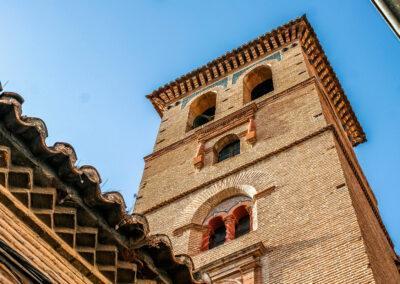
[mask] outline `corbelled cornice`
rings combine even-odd
[[[316,35],[306,17],[304,16],[290,22],[247,43],[238,48],[233,50],[203,66],[175,80],[156,90],[146,97],[150,100],[161,117],[168,105],[181,99],[211,84],[253,62],[262,58],[295,41],[299,41],[306,57],[310,64],[315,70],[316,76],[323,86],[331,101],[353,146],[360,144],[366,140],[363,130],[355,115],[347,98],[320,44]]]

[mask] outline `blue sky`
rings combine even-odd
[[[399,251],[400,241],[400,213],[398,205],[400,200],[399,170],[400,158],[399,142],[400,138],[400,43],[370,2],[363,0],[343,0],[327,1],[310,0],[250,1],[174,1],[170,0],[146,1],[0,1],[1,20],[0,31],[0,81],[9,82],[5,90],[19,92],[25,99],[24,114],[43,118],[49,129],[48,145],[58,141],[70,142],[75,148],[81,165],[88,164],[96,166],[103,178],[103,190],[121,190],[130,208],[141,177],[144,156],[151,152],[160,119],[144,96],[152,90],[279,25],[303,14],[307,14],[330,60],[367,135],[369,141],[355,148],[359,161],[379,201],[381,215]]]

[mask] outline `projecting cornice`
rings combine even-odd
[[[156,90],[147,96],[161,117],[168,106],[168,105],[181,99],[211,84],[251,63],[272,53],[295,41],[299,41],[306,56],[310,64],[315,70],[316,75],[323,87],[336,111],[349,138],[353,146],[355,146],[367,140],[360,124],[357,119],[345,94],[319,42],[316,35],[306,17],[303,16],[257,38],[195,70]]]

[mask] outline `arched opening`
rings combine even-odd
[[[272,73],[271,69],[267,66],[260,66],[251,71],[244,77],[243,82],[243,89],[244,103],[246,103],[256,99],[269,93],[273,91],[274,89],[272,77]]]
[[[222,138],[215,144],[214,149],[216,156],[216,162],[220,162],[230,158],[239,154],[240,154],[240,140],[238,136],[234,134],[230,134]]]
[[[225,224],[222,218],[221,217],[217,217],[215,218],[210,220],[209,225],[209,226],[211,230],[209,238],[209,247],[207,248],[211,249],[218,246],[223,244],[225,242],[226,236],[226,229]]]
[[[207,216],[203,221],[203,225],[206,230],[203,234],[201,245],[201,250],[204,251],[219,246],[236,238],[244,235],[248,233],[252,230],[252,214],[251,214],[253,203],[252,199],[250,197],[243,195],[238,195],[224,200],[210,210]]]
[[[174,227],[178,228],[173,232],[174,236],[180,236],[187,230],[189,233],[187,247],[187,251],[190,256],[194,256],[201,252],[209,250],[209,238],[211,231],[209,225],[209,221],[219,216],[224,221],[226,229],[226,240],[228,236],[234,236],[235,224],[229,228],[234,230],[228,230],[227,221],[228,214],[236,208],[245,204],[251,217],[251,231],[257,230],[257,202],[253,199],[257,192],[253,186],[246,184],[242,184],[241,181],[236,179],[232,180],[228,179],[226,183],[214,187],[209,191],[204,191],[190,201],[188,205],[175,220]],[[251,171],[245,171],[246,178],[258,179],[263,176],[263,172]]]
[[[216,108],[216,94],[213,92],[209,92],[204,94],[192,102],[189,109],[189,115],[187,125],[187,131],[196,128],[209,122],[213,120],[215,115]]]
[[[233,215],[234,215],[236,220],[235,231],[235,238],[237,238],[250,232],[251,230],[251,219],[249,213],[244,205],[237,208],[233,211]]]

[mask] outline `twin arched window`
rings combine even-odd
[[[204,224],[208,229],[203,237],[202,250],[207,250],[221,245],[228,241],[232,240],[246,234],[251,231],[252,225],[251,208],[251,198],[244,196],[235,196],[237,197],[230,198],[222,202],[212,210],[205,219]]]

